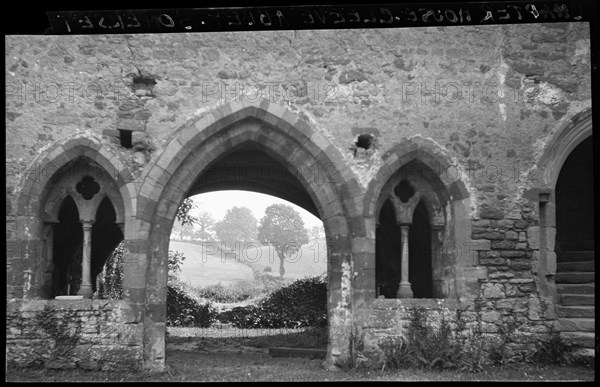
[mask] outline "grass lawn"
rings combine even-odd
[[[201,245],[184,241],[170,240],[169,249],[183,253],[186,258],[181,265],[181,271],[179,275],[181,280],[194,286],[201,287],[218,284],[227,285],[236,283],[240,281],[254,279],[252,270],[247,263],[254,265],[262,272],[265,267],[270,266],[273,274],[278,276],[279,260],[272,247],[263,246],[258,249],[254,247],[236,250],[236,258],[231,254],[223,254],[215,252],[213,243],[208,250]],[[315,276],[325,273],[327,269],[326,256],[326,244],[324,239],[318,239],[302,246],[295,256],[285,263],[286,272],[284,278],[291,280]]]
[[[322,366],[322,360],[299,358],[269,357],[268,346],[291,346],[322,347],[327,343],[323,330],[315,329],[294,330],[290,329],[254,330],[199,328],[168,328],[166,372],[154,375],[130,372],[70,370],[50,370],[39,368],[22,369],[7,367],[6,381],[62,381],[66,382],[121,381],[183,382],[202,381],[405,381],[541,381],[551,380],[593,381],[595,377],[594,370],[583,366],[535,366],[524,364],[513,364],[502,367],[491,367],[480,373],[468,373],[453,371],[438,372],[420,369],[327,371]]]
[[[593,369],[581,367],[511,365],[498,368],[491,368],[476,374],[450,371],[436,372],[418,369],[394,370],[373,370],[327,371],[322,368],[320,360],[312,360],[301,358],[270,358],[268,354],[243,353],[237,354],[225,353],[218,354],[212,353],[207,354],[176,350],[167,353],[168,370],[164,373],[153,375],[130,372],[110,372],[75,370],[56,370],[7,368],[6,381],[33,381],[42,382],[61,381],[65,382],[136,381],[188,382],[197,381],[357,381],[500,381],[545,381],[549,380],[572,381],[595,381]]]

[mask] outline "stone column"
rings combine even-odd
[[[92,289],[91,276],[91,236],[93,221],[89,220],[81,220],[82,225],[83,229],[83,243],[82,266],[82,270],[81,283],[79,288],[78,295],[82,295],[86,298],[91,298],[93,293]]]
[[[402,246],[401,255],[402,253],[401,262],[401,279],[397,293],[397,298],[413,298],[413,293],[409,279],[409,250],[408,246],[409,230],[410,224],[402,223],[400,224],[401,232],[401,242]]]

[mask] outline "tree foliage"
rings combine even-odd
[[[190,215],[191,210],[195,209],[196,205],[191,198],[185,198],[178,208],[176,216],[178,221],[184,226],[188,224],[191,225],[195,224],[197,220],[194,216]]]
[[[303,221],[299,213],[291,206],[284,204],[275,204],[266,208],[265,215],[261,220],[258,229],[258,237],[260,242],[265,245],[272,244],[280,260],[280,278],[285,274],[284,260],[297,253],[301,246],[308,242],[308,234]]]
[[[195,228],[193,234],[193,239],[201,241],[206,242],[215,240],[213,235],[216,222],[215,220],[209,212],[204,211],[199,214],[196,218]]]
[[[246,207],[233,207],[228,210],[223,220],[216,223],[214,227],[218,240],[232,247],[237,243],[242,243],[255,242],[257,237],[257,220],[252,214],[251,210]]]
[[[310,228],[309,232],[310,236],[309,235],[310,240],[316,240],[324,237],[324,230],[322,225],[315,225]]]

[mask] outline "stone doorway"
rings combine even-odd
[[[594,348],[595,284],[594,223],[594,210],[593,143],[591,135],[574,148],[565,161],[558,177],[555,190],[556,210],[556,237],[555,248],[557,259],[557,272],[555,280],[559,299],[558,314],[564,338],[581,345],[585,348]]]

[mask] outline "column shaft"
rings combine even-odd
[[[78,295],[82,295],[86,298],[91,298],[93,293],[92,289],[91,276],[91,243],[92,221],[82,221],[83,227],[83,243],[82,266],[82,272],[80,288],[79,287]]]
[[[401,243],[402,247],[401,254],[401,279],[398,290],[397,295],[398,298],[413,298],[413,293],[409,279],[409,235],[409,225],[405,224],[401,224]]]

